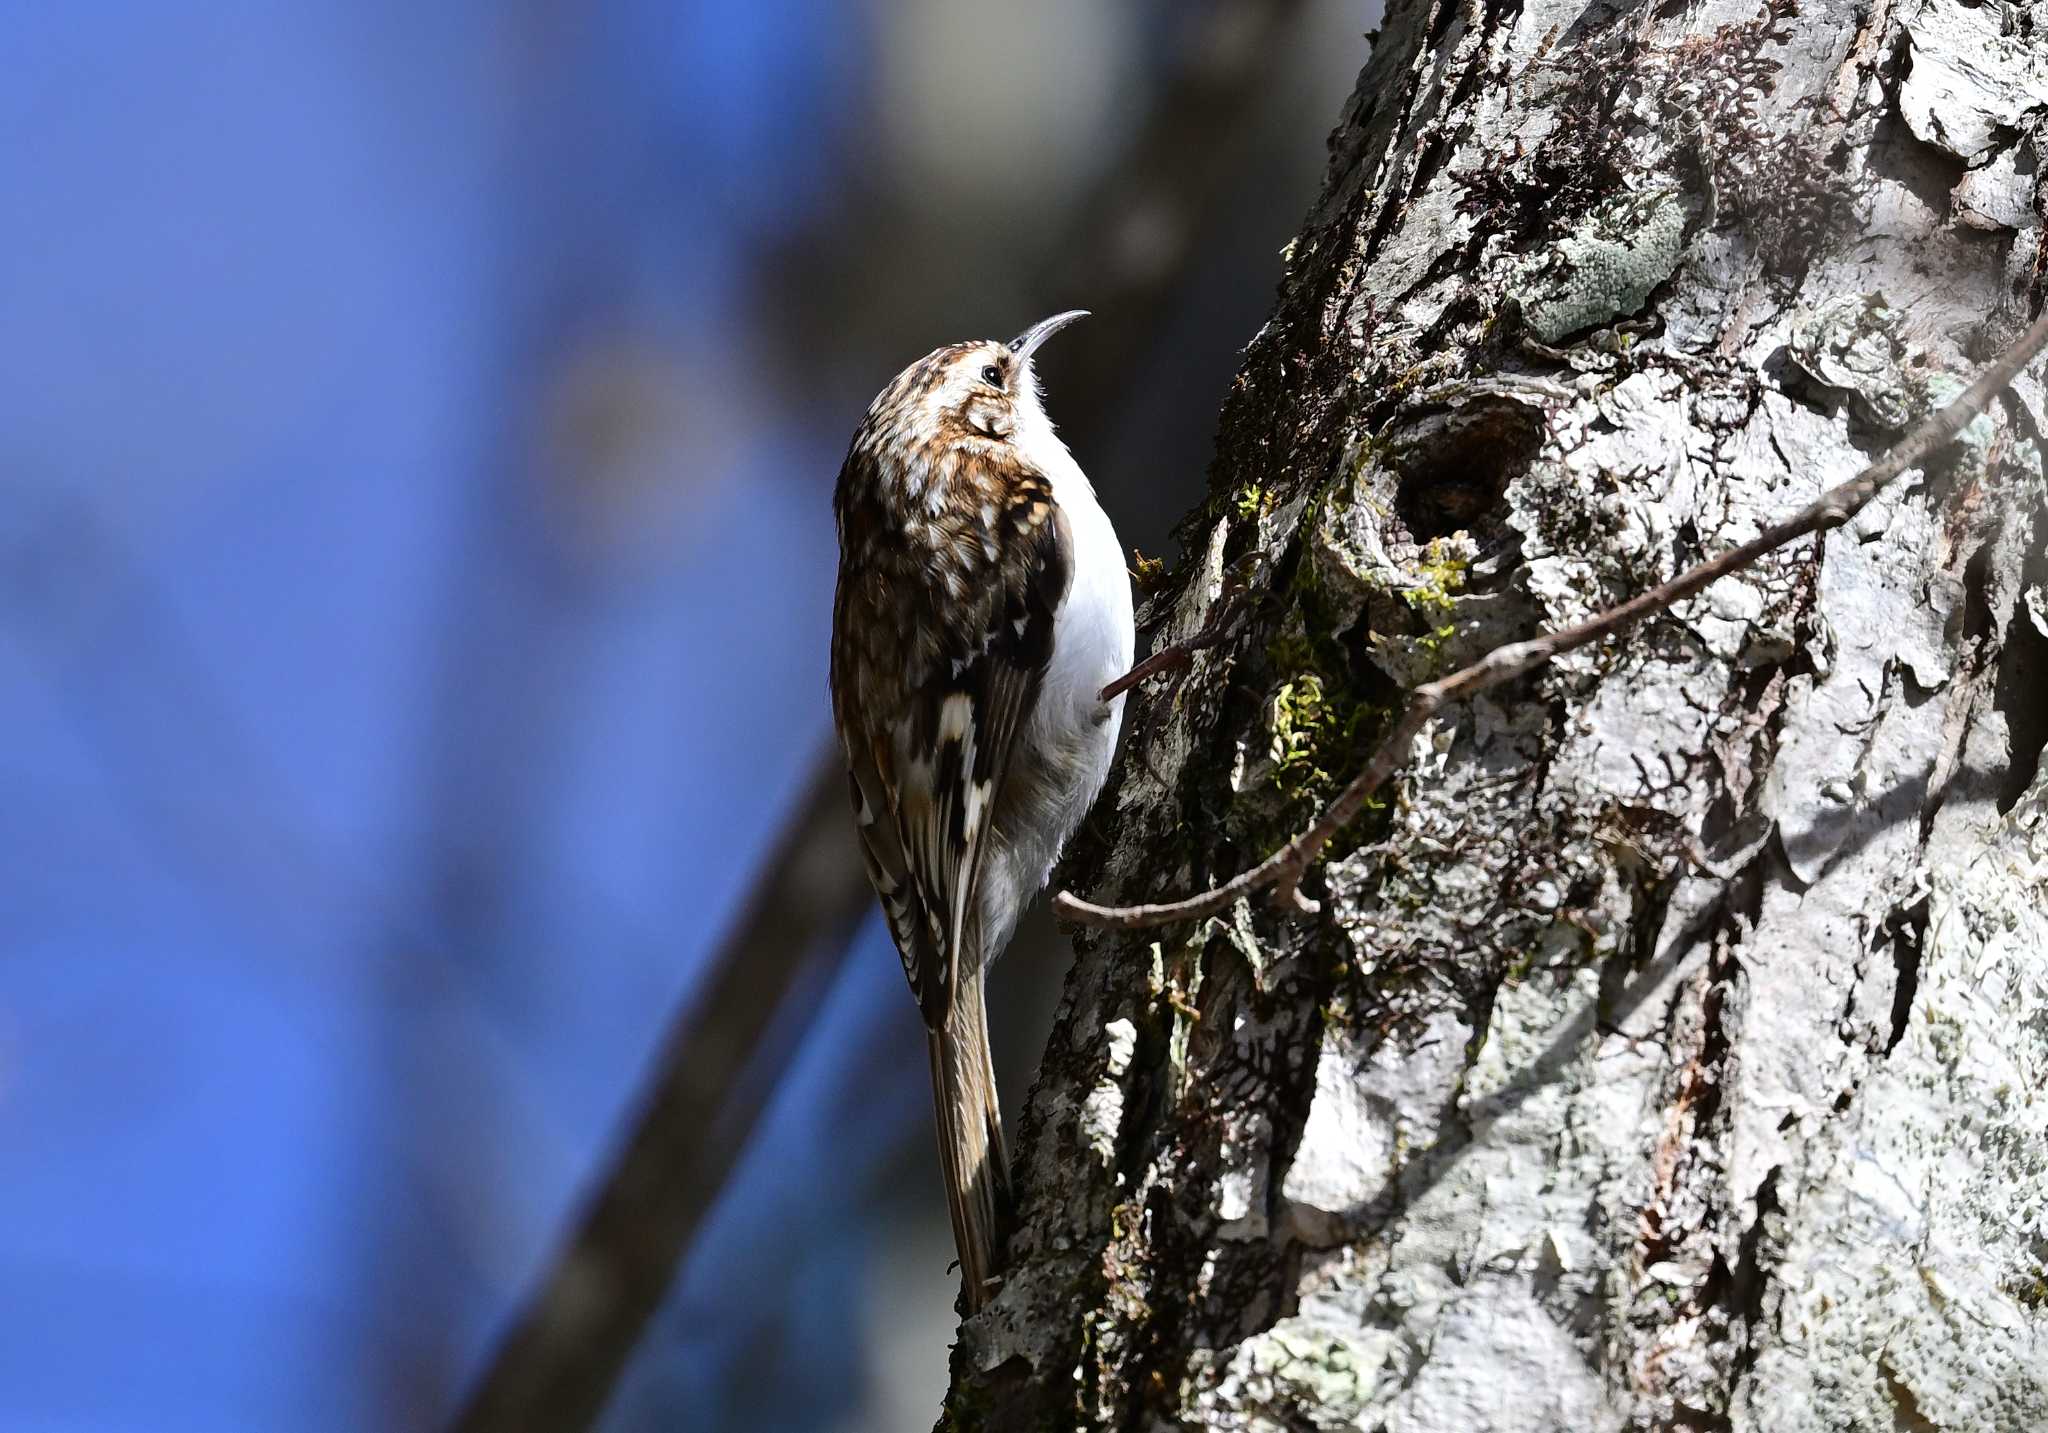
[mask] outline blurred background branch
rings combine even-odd
[[[783,839],[772,850],[732,933],[716,949],[701,992],[678,1014],[660,1055],[658,1073],[623,1144],[574,1233],[508,1335],[455,1426],[464,1433],[579,1429],[591,1425],[670,1282],[675,1268],[757,1123],[782,1055],[810,1029],[826,986],[820,966],[846,948],[870,898],[844,812],[845,779],[835,752],[820,762]]]

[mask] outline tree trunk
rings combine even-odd
[[[1309,876],[1314,916],[1253,904],[1199,927],[1085,935],[1019,1136],[1019,1220],[1006,1287],[957,1346],[947,1421],[960,1428],[1531,1430],[2048,1429],[2048,781],[2035,771],[2048,725],[2048,495],[2042,472],[2043,386],[2028,376],[1928,472],[1890,488],[1846,528],[1788,549],[1644,626],[1441,715],[1397,781]],[[1231,876],[1282,843],[1345,781],[1409,688],[1507,641],[1575,621],[1757,531],[1857,469],[2015,336],[2041,299],[2040,165],[2048,67],[2035,9],[1955,0],[1790,5],[1396,2],[1335,135],[1329,179],[1223,412],[1210,498],[1182,529],[1188,559],[1147,605],[1159,640],[1228,634],[1134,699],[1118,775],[1062,877],[1095,900],[1164,900]]]

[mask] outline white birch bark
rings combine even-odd
[[[2048,777],[2035,771],[2048,724],[2048,488],[2042,473],[2043,384],[2027,376],[1929,473],[1886,492],[1851,525],[1725,582],[1655,623],[1443,715],[1379,811],[1308,882],[1319,916],[1241,906],[1233,922],[1085,937],[1020,1135],[1021,1219],[1008,1286],[956,1349],[948,1423],[963,1428],[1526,1430],[2048,1429]],[[2042,298],[2040,162],[2048,101],[2048,7],[1919,0],[1805,4],[1445,4],[1396,2],[1332,142],[1330,177],[1224,412],[1210,500],[1184,528],[1190,559],[1151,604],[1163,640],[1199,631],[1228,587],[1250,592],[1228,639],[1132,709],[1120,772],[1067,876],[1096,900],[1182,895],[1261,858],[1341,783],[1404,688],[1541,627],[1565,625],[1750,535],[1853,472],[2015,335]]]

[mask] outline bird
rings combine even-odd
[[[970,1317],[999,1292],[1010,1197],[1007,1157],[987,1032],[984,977],[1106,782],[1121,725],[1123,696],[1103,702],[1101,689],[1131,667],[1134,639],[1131,585],[1111,519],[1047,415],[1033,363],[1040,344],[1087,313],[1078,309],[1049,316],[1010,340],[945,344],[905,368],[876,397],[856,429],[834,489],[839,555],[830,660],[831,697],[863,860],[926,1027],[942,1171]]]

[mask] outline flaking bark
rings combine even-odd
[[[1085,936],[1020,1134],[1020,1222],[1004,1292],[961,1332],[947,1417],[959,1428],[1502,1429],[2019,1429],[2048,1426],[2048,783],[2035,771],[2048,721],[2048,496],[2039,453],[2043,387],[2027,376],[1927,475],[1886,492],[1848,527],[1725,581],[1647,627],[1443,714],[1376,810],[1309,877],[1314,919],[1248,906],[1199,928]],[[2048,46],[2025,8],[1936,0],[1865,8],[1395,5],[1333,140],[1330,177],[1224,411],[1210,499],[1182,530],[1189,559],[1151,606],[1159,640],[1197,632],[1226,587],[1250,591],[1232,635],[1136,701],[1118,774],[1065,878],[1101,900],[1172,898],[1257,862],[1339,787],[1407,688],[1537,629],[1565,625],[1754,533],[1854,471],[2014,335],[2041,301],[2037,143],[2048,106]]]

